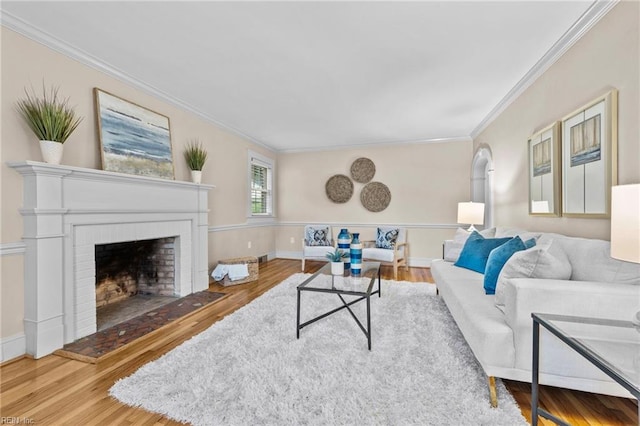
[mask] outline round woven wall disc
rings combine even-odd
[[[361,183],[366,183],[370,181],[375,174],[375,165],[371,159],[365,158],[359,158],[353,162],[350,169],[351,175],[354,181]]]
[[[328,179],[325,187],[328,198],[335,203],[345,203],[352,197],[354,188],[353,182],[351,180],[347,175],[337,174]]]
[[[380,212],[387,208],[391,199],[391,194],[389,189],[385,184],[378,182],[371,182],[364,186],[361,192],[360,197],[362,205],[368,210],[372,212]]]

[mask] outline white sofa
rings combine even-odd
[[[537,247],[531,248],[561,261],[569,263],[570,279],[522,278],[512,272],[518,270],[520,260],[534,253],[517,252],[507,261],[499,277],[495,296],[485,294],[482,274],[456,266],[451,261],[437,260],[432,263],[431,269],[439,292],[476,357],[489,379],[491,403],[495,406],[495,377],[527,382],[532,381],[532,312],[629,320],[640,310],[640,265],[616,260],[609,257],[610,245],[608,241],[566,237],[561,234],[537,234]],[[628,392],[541,327],[540,362],[540,383],[548,385],[619,396],[632,397]],[[532,236],[532,233],[498,228],[495,232],[495,238],[521,234],[523,240]],[[539,277],[553,275],[552,270],[541,262],[537,267]],[[445,245],[445,253],[460,254],[449,240]],[[598,339],[616,339],[607,333],[590,337]],[[640,373],[640,355],[631,367]],[[631,353],[631,364],[634,357]]]

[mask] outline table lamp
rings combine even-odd
[[[611,213],[611,257],[621,260],[636,263],[640,263],[640,184],[612,186]]]
[[[473,226],[477,224],[481,226],[484,222],[484,203],[464,202],[458,202],[458,211],[457,222],[461,224],[470,224],[470,227],[468,229],[469,233],[477,229]]]
[[[640,263],[640,184],[612,186],[611,211],[611,257],[617,259],[629,262]],[[640,327],[640,311],[638,311],[632,321],[636,326]]]

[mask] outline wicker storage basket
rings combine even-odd
[[[247,264],[249,275],[247,278],[241,280],[231,281],[227,275],[225,275],[224,279],[219,283],[224,286],[236,285],[251,282],[258,280],[259,276],[258,259],[255,257],[248,256],[250,257],[243,257],[220,260],[219,264],[225,265],[240,264]]]

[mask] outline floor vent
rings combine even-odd
[[[268,258],[267,254],[262,256],[258,257],[258,262],[259,264],[267,262]]]

